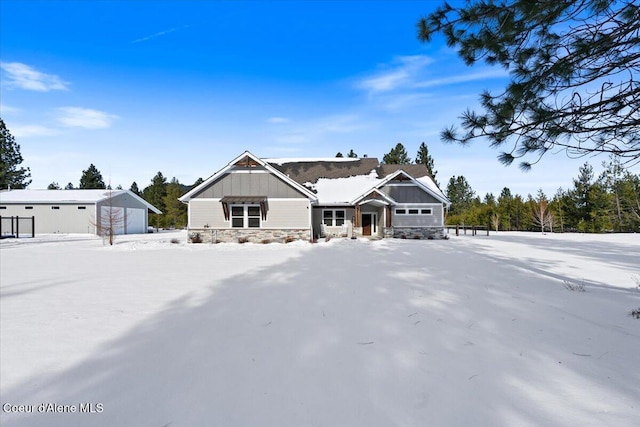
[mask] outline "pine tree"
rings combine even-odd
[[[47,188],[49,190],[60,190],[61,188],[57,182],[53,182],[49,184]]]
[[[164,199],[167,194],[167,183],[166,179],[161,172],[158,172],[151,181],[151,185],[147,186],[143,191],[143,198],[148,202],[163,212],[166,210],[165,202]],[[162,219],[161,214],[157,214],[150,212],[149,215],[149,224],[153,224],[157,227],[162,226]]]
[[[91,163],[87,170],[84,170],[80,179],[79,189],[106,189],[106,186],[104,182],[101,174],[97,168]]]
[[[199,177],[189,188],[189,190],[190,190],[198,186],[204,182],[203,178]]]
[[[436,179],[437,172],[434,168],[434,161],[432,157],[429,153],[427,145],[423,141],[419,147],[415,161],[416,164],[421,164],[425,165],[430,175],[436,183],[439,185]]]
[[[64,189],[67,190],[73,190],[74,188],[73,184],[70,181],[65,187]]]
[[[476,193],[474,192],[464,176],[452,176],[450,179],[446,189],[447,197],[451,202],[450,214],[455,215],[464,215],[471,207]]]
[[[131,185],[129,190],[135,194],[139,196],[143,195],[142,194],[139,189],[137,184],[134,180]]]
[[[358,158],[358,156],[354,151],[352,148],[347,155],[348,158]]]
[[[391,149],[391,151],[383,156],[383,163],[388,164],[411,164],[411,159],[409,158],[405,148],[402,143],[398,143],[395,147]]]
[[[501,192],[500,196],[498,198],[498,202],[497,211],[501,221],[501,228],[504,230],[512,230],[512,223],[511,223],[513,212],[513,197],[509,188],[504,187]]]
[[[0,189],[8,189],[6,188],[21,189],[26,188],[31,182],[29,168],[19,167],[23,161],[20,151],[20,145],[16,143],[14,138],[6,127],[4,122],[0,117]]]
[[[181,228],[187,225],[187,205],[186,205],[177,199],[183,194],[183,188],[179,181],[174,177],[166,187],[166,194],[164,198],[164,202],[165,208],[164,212],[165,220],[165,224],[172,227]]]
[[[339,152],[334,156],[337,158],[342,158],[344,157],[342,153],[340,152]]]
[[[640,34],[638,30],[640,3],[633,0],[616,1],[601,0],[534,1],[528,0],[480,0],[464,2],[457,8],[446,3],[418,22],[418,38],[428,43],[434,34],[444,34],[448,46],[457,48],[459,56],[470,66],[480,61],[509,71],[509,83],[495,95],[485,90],[481,97],[481,108],[479,112],[468,110],[462,115],[462,133],[452,126],[442,131],[442,140],[465,143],[475,140],[486,140],[491,147],[508,147],[498,156],[501,163],[511,164],[515,158],[522,158],[521,168],[528,169],[547,152],[563,151],[571,155],[584,155],[594,153],[612,153],[632,163],[640,158],[640,139],[638,135],[638,108],[640,97],[637,84],[637,71],[640,67]]]
[[[594,174],[592,166],[586,163],[579,168],[579,174],[578,178],[573,180],[574,187],[570,193],[574,210],[573,214],[577,229],[582,232],[588,231],[592,207],[591,199]]]

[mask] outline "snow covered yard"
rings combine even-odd
[[[333,240],[327,243],[186,245],[184,231],[140,236],[121,236],[112,248],[88,236],[49,236],[0,242],[0,381],[2,426],[508,426],[640,426],[640,321],[628,315],[640,305],[640,293],[632,276],[640,277],[640,235],[547,235],[520,233],[453,237],[448,241],[381,240]],[[40,403],[55,403],[74,413],[38,413]],[[567,290],[564,282],[585,285],[585,292]],[[95,413],[78,413],[89,402]],[[25,405],[34,412],[20,413],[15,405]]]

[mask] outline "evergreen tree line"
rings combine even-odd
[[[131,185],[128,189],[162,211],[162,214],[149,213],[149,225],[159,228],[167,228],[171,227],[180,228],[186,227],[187,223],[187,206],[178,200],[178,198],[195,186],[200,184],[203,180],[200,177],[193,185],[189,186],[181,184],[178,179],[174,177],[168,182],[164,175],[159,171],[151,180],[150,184],[141,191],[135,181]],[[78,187],[74,187],[72,183],[68,183],[64,189],[111,189],[111,186],[105,183],[102,175],[95,165],[91,164],[87,169],[82,172]],[[47,189],[61,189],[57,182],[52,182]],[[122,185],[118,185],[115,189],[123,189]]]
[[[605,170],[595,178],[592,166],[587,163],[580,167],[578,177],[573,179],[573,186],[568,189],[559,188],[554,195],[547,195],[540,189],[535,197],[529,194],[525,199],[519,195],[513,195],[509,188],[505,187],[497,198],[491,193],[485,195],[482,200],[474,192],[464,176],[452,176],[447,184],[446,193],[452,203],[446,218],[447,225],[477,225],[488,226],[494,230],[507,230],[569,232],[640,232],[640,175],[635,175],[624,169],[618,159],[614,158],[609,163],[603,163]]]
[[[624,168],[619,157],[612,157],[608,163],[603,163],[604,170],[598,177],[594,177],[593,168],[587,162],[581,168],[570,189],[559,188],[554,195],[546,195],[540,189],[535,197],[529,195],[525,198],[512,194],[509,188],[505,187],[497,198],[489,192],[481,201],[464,176],[452,176],[448,182],[445,192],[452,203],[447,214],[447,224],[486,225],[496,230],[533,230],[595,232],[611,231],[622,232],[640,232],[640,175],[633,174]],[[187,206],[178,201],[179,196],[202,182],[201,177],[191,186],[183,185],[174,177],[168,182],[162,173],[158,172],[141,192],[136,181],[131,184],[130,190],[161,210],[163,214],[150,214],[149,223],[157,227],[183,227],[187,225]],[[19,146],[0,117],[0,188],[26,188],[31,182],[29,168],[21,167],[22,159]],[[92,163],[82,174],[77,189],[108,189],[100,172]],[[404,145],[398,142],[383,158],[385,164],[412,164]],[[426,143],[421,142],[414,163],[425,165],[434,180],[437,173]],[[58,182],[51,182],[48,189],[60,189]],[[357,154],[351,149],[347,157],[358,158]],[[64,189],[76,188],[71,182]],[[343,157],[340,152],[335,157]],[[115,189],[123,189],[119,184]]]

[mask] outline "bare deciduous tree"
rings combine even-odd
[[[553,215],[549,210],[549,203],[547,199],[542,190],[539,190],[537,198],[532,206],[533,219],[535,224],[541,227],[541,232],[545,232],[545,227],[549,227],[550,231],[552,232],[553,219]]]
[[[124,208],[113,206],[113,198],[112,191],[109,189],[109,196],[105,205],[99,207],[100,211],[96,212],[97,221],[91,224],[96,227],[97,234],[109,242],[109,246],[113,244],[117,230],[124,228],[126,221],[124,212]]]
[[[494,213],[491,218],[491,221],[494,228],[496,232],[498,231],[500,223],[500,215],[496,213]]]

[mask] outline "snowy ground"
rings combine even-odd
[[[140,236],[121,236],[114,247],[104,246],[100,239],[76,235],[0,241],[0,376],[1,422],[3,426],[542,426],[640,426],[640,321],[628,315],[640,306],[640,291],[633,277],[640,279],[640,235],[553,235],[502,233],[490,236],[459,236],[447,241],[381,240],[333,240],[327,243],[186,245],[184,231]],[[68,411],[90,402],[95,413],[37,413],[41,403],[65,404]],[[567,290],[563,281],[585,285],[585,292]],[[15,413],[21,404],[35,413]]]

